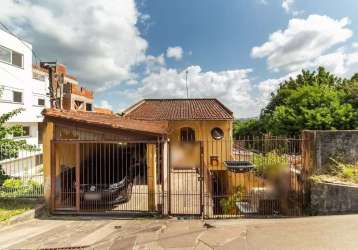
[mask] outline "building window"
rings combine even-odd
[[[43,164],[43,156],[41,153],[40,155],[36,155],[35,160],[35,166],[38,166]]]
[[[84,102],[82,101],[75,100],[74,105],[74,109],[77,110],[83,110],[84,107],[83,106]]]
[[[11,64],[11,50],[7,49],[3,47],[0,47],[0,61],[1,61]]]
[[[30,127],[28,126],[23,126],[22,129],[22,131],[18,133],[14,133],[14,135],[12,136],[17,137],[26,137],[30,136]]]
[[[45,99],[41,98],[39,98],[38,101],[37,105],[40,106],[45,106]]]
[[[23,55],[14,51],[12,51],[12,64],[21,68],[23,67]]]
[[[86,111],[92,111],[92,104],[90,103],[86,103]]]
[[[42,123],[38,123],[38,144],[43,144],[42,141],[44,129],[44,124]]]
[[[183,127],[185,128],[181,128],[180,133],[182,143],[183,142],[194,142],[195,140],[195,133],[194,129],[193,129],[189,127]]]
[[[24,102],[22,100],[22,92],[18,91],[13,91],[13,102],[16,103],[20,103]]]
[[[224,137],[224,133],[222,129],[217,127],[216,127],[211,130],[211,134],[213,139],[218,140],[222,139]]]
[[[23,56],[22,54],[12,50],[0,46],[0,61],[10,64],[11,64],[18,67],[23,68]]]

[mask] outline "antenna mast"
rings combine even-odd
[[[188,70],[186,70],[186,90],[187,100],[189,97],[188,82]]]

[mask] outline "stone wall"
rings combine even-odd
[[[303,132],[303,163],[307,176],[318,175],[323,173],[327,173],[333,162],[329,159],[332,158],[341,162],[350,164],[358,162],[358,130],[322,131],[312,131],[308,130]],[[351,213],[358,212],[358,185],[347,185],[335,183],[315,182],[311,182],[309,195],[306,196],[306,200],[307,204],[310,204],[311,209],[319,214]]]
[[[345,163],[354,163],[358,162],[358,130],[350,130],[328,131],[313,131],[307,130],[303,132],[303,138],[308,139],[303,149],[304,157],[305,157],[304,161],[306,166],[311,169],[311,173],[314,172],[322,172],[329,167],[331,162],[330,158],[333,158],[337,160],[342,161]]]
[[[311,182],[311,209],[315,212],[319,214],[326,214],[349,213],[358,213],[358,185],[347,185],[331,183],[315,182]]]

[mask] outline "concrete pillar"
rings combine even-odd
[[[52,141],[54,137],[54,124],[51,122],[46,122],[44,127],[43,138],[43,161],[44,183],[44,196],[46,204],[48,207],[52,208],[51,197],[52,188],[51,185],[52,184],[51,175],[52,158],[53,150]]]

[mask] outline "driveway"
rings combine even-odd
[[[345,215],[341,216],[313,217],[286,219],[247,219],[225,220],[210,220],[205,222],[198,220],[179,220],[175,219],[163,220],[147,219],[125,220],[106,218],[53,217],[44,219],[35,219],[26,222],[0,228],[0,249],[54,249],[58,248],[87,249],[226,249],[352,249],[358,249],[358,215]]]

